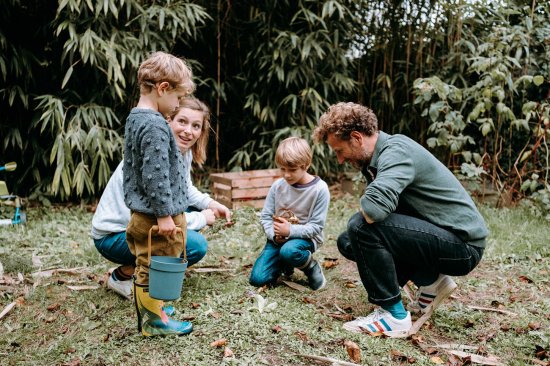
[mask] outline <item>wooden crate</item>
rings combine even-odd
[[[210,174],[212,198],[228,207],[232,209],[243,207],[247,207],[262,208],[269,189],[275,180],[282,176],[279,169],[266,169],[264,170],[255,170],[239,172],[217,173]]]

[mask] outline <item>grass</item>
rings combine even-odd
[[[85,207],[34,208],[27,212],[27,226],[0,227],[0,259],[4,273],[0,278],[0,311],[13,301],[18,303],[0,322],[0,359],[4,365],[311,365],[314,361],[297,355],[303,354],[329,357],[350,362],[343,341],[350,340],[360,346],[363,365],[398,365],[402,364],[431,365],[453,361],[453,357],[440,348],[429,348],[446,342],[474,346],[466,352],[498,356],[503,364],[518,365],[540,362],[535,353],[540,349],[549,351],[550,325],[549,247],[550,227],[547,221],[533,217],[527,209],[497,209],[486,206],[480,207],[492,233],[483,262],[469,276],[456,278],[459,287],[452,300],[445,303],[413,339],[389,339],[349,333],[342,329],[342,318],[367,314],[372,308],[360,283],[355,265],[339,256],[334,240],[344,228],[348,218],[355,210],[356,200],[345,195],[332,201],[326,229],[326,243],[316,255],[319,260],[337,259],[337,265],[324,271],[329,282],[326,289],[317,293],[297,290],[283,285],[268,289],[256,289],[247,284],[250,268],[263,246],[264,237],[254,209],[235,211],[235,226],[225,229],[219,223],[205,232],[210,244],[208,256],[198,265],[213,267],[223,271],[204,273],[188,269],[181,299],[173,303],[178,310],[177,316],[193,318],[194,332],[182,337],[143,338],[137,333],[135,312],[131,303],[103,288],[108,268],[115,266],[98,255],[88,234],[92,215]],[[224,337],[233,356],[224,358],[224,347],[212,347],[211,343]],[[53,272],[51,277],[36,276],[41,270],[79,268],[71,272]],[[509,311],[517,315],[471,309],[472,305]],[[258,296],[271,304],[260,311]],[[292,279],[305,285],[303,276],[297,271]],[[71,290],[68,286],[86,286],[81,290]]]

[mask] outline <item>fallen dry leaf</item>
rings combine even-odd
[[[393,349],[390,352],[392,359],[401,363],[402,362],[414,363],[416,361],[414,358],[406,356],[405,354],[397,350]]]
[[[355,288],[358,286],[353,282],[347,281],[349,282],[347,282],[343,285],[347,288]]]
[[[540,346],[536,345],[535,346],[535,355],[538,359],[543,360],[550,357],[550,356],[547,351],[547,350]]]
[[[47,310],[51,312],[58,311],[61,306],[60,304],[56,303],[54,304],[52,304],[47,307]]]
[[[226,338],[222,338],[215,341],[210,344],[211,347],[221,347],[226,345],[227,344],[227,340]]]
[[[281,332],[282,331],[282,327],[279,325],[277,325],[271,328],[272,332],[277,333]]]
[[[537,322],[530,322],[529,324],[528,322],[528,327],[532,330],[537,330],[541,328],[541,324]]]
[[[62,366],[79,366],[81,363],[81,361],[78,357],[72,360],[68,363],[62,364]]]
[[[310,291],[310,289],[306,287],[296,283],[289,281],[282,281],[285,285],[295,290],[297,290],[301,292],[305,292]]]
[[[502,366],[504,365],[497,357],[489,355],[485,357],[474,354],[468,353],[462,351],[450,350],[449,353],[453,355],[457,356],[461,358],[463,362],[470,362],[462,364],[469,364],[472,362],[485,365]]]
[[[353,320],[353,316],[350,314],[343,314],[331,313],[327,313],[327,315],[333,318],[343,321],[351,321]]]
[[[322,265],[325,269],[329,269],[334,267],[338,265],[339,263],[338,259],[330,258],[325,258],[325,260]]]
[[[309,339],[306,333],[304,332],[297,331],[293,333],[301,340],[305,342],[309,340]]]
[[[450,355],[449,356],[446,365],[447,366],[462,366],[469,365],[472,363],[470,362],[468,363],[457,356],[452,354]]]
[[[444,364],[444,361],[438,356],[434,356],[430,358],[430,361],[435,364]]]
[[[225,347],[224,350],[224,356],[222,357],[227,358],[233,357],[234,354],[233,353],[231,349],[227,347]]]
[[[352,361],[356,363],[360,363],[361,361],[361,351],[358,345],[352,341],[348,340],[344,340],[344,345],[348,354],[348,355]]]
[[[535,282],[526,276],[522,275],[518,277],[521,282],[528,283],[533,283]]]

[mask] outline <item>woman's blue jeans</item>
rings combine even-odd
[[[130,251],[126,239],[126,232],[113,233],[100,239],[94,239],[94,241],[96,248],[101,255],[112,262],[122,265],[135,265],[136,258]],[[187,230],[187,238],[186,247],[188,266],[190,266],[198,262],[206,255],[208,246],[206,238],[201,234],[193,230]]]
[[[451,232],[418,218],[395,213],[388,216],[384,221],[368,224],[359,212],[349,219],[347,230],[339,236],[337,242],[340,253],[345,257],[356,262],[362,283],[367,291],[369,302],[379,305],[392,305],[401,299],[400,288],[410,280],[421,286],[429,284],[436,280],[439,274],[458,276],[466,275],[478,265],[483,253],[483,249],[464,242]]]
[[[286,269],[300,268],[306,264],[315,248],[312,240],[298,239],[290,239],[285,243],[280,245],[268,240],[263,250],[253,266],[249,280],[251,285],[258,287],[268,284],[274,284],[285,268]]]

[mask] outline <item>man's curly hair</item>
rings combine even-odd
[[[318,125],[313,132],[313,139],[317,142],[325,142],[329,134],[333,134],[342,140],[349,140],[351,132],[356,131],[363,133],[367,136],[373,136],[378,130],[378,125],[377,118],[373,111],[369,108],[355,103],[348,102],[348,103],[341,102],[330,106],[328,110],[320,117]]]

